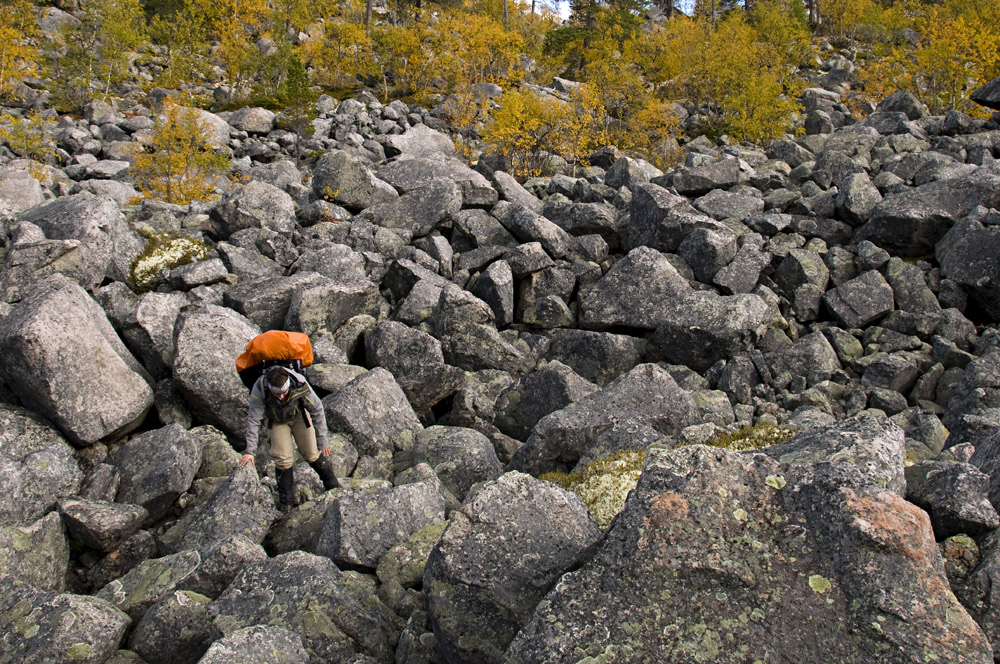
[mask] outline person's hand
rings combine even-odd
[[[246,454],[242,456],[240,463],[240,467],[244,466],[248,463],[255,466],[255,456],[250,454]]]
[[[327,457],[330,455],[331,449],[332,448],[328,447],[323,449],[320,452],[323,457]]]

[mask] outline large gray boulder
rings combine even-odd
[[[714,190],[725,190],[739,183],[740,169],[740,161],[736,159],[726,157],[702,166],[678,169],[673,178],[673,186],[677,192],[685,196],[706,194]]]
[[[253,228],[265,228],[288,236],[296,229],[294,202],[290,195],[275,186],[259,180],[252,180],[223,198],[213,211],[221,225],[223,234],[227,237],[238,231]]]
[[[671,450],[651,450],[639,483],[594,555],[577,571],[564,575],[508,649],[505,661],[518,664],[576,662],[584,654],[595,657],[614,651],[621,662],[754,662],[775,658],[789,661],[892,662],[942,661],[987,663],[993,660],[987,639],[951,593],[926,513],[842,465],[786,466],[763,454],[747,455],[701,445]]]
[[[416,411],[421,412],[432,406],[459,387],[464,373],[459,369],[445,364],[441,344],[438,340],[427,333],[395,321],[381,321],[365,335],[366,356],[371,365],[382,367],[390,371]]]
[[[770,371],[776,378],[784,374],[789,381],[794,377],[804,377],[810,386],[830,379],[833,373],[843,367],[835,350],[823,332],[817,331],[803,337],[789,346],[779,348],[767,353],[765,357]]]
[[[499,199],[497,192],[482,174],[457,161],[445,161],[421,158],[415,158],[394,161],[381,167],[377,172],[378,178],[387,182],[400,192],[405,194],[437,180],[449,180],[459,185],[462,191],[463,200],[462,208],[474,207],[491,208]]]
[[[79,242],[72,265],[66,272],[86,289],[91,290],[99,286],[106,276],[112,276],[124,280],[128,275],[128,265],[143,246],[127,241],[135,239],[125,223],[121,210],[117,204],[110,200],[85,193],[60,198],[30,209],[21,216],[21,221],[35,225],[44,233],[45,239],[55,242]]]
[[[297,287],[284,291],[290,294],[287,311],[281,329],[299,331],[311,336],[321,331],[336,331],[344,322],[357,315],[367,313],[377,314],[381,300],[378,285],[366,279],[345,283],[339,282],[311,273],[297,273],[302,278]],[[277,280],[281,282],[292,281],[295,277]]]
[[[241,535],[236,535],[222,541],[206,551],[200,553],[201,562],[195,570],[178,584],[179,589],[190,591],[216,599],[229,585],[235,577],[244,567],[262,562],[268,557],[263,547]]]
[[[361,253],[344,244],[332,244],[303,252],[290,269],[290,273],[303,272],[314,272],[340,283],[351,283],[367,281],[368,277],[365,267],[365,258]]]
[[[398,193],[391,185],[373,174],[365,162],[343,151],[335,150],[323,155],[314,168],[312,188],[317,197],[334,202],[354,212],[379,203],[390,202],[398,198]]]
[[[174,424],[138,435],[110,455],[109,462],[116,467],[121,477],[121,482],[116,502],[139,505],[148,511],[150,520],[155,521],[165,515],[180,495],[189,489],[201,464],[201,443],[196,437],[178,425]]]
[[[858,239],[867,239],[894,254],[904,257],[919,257],[932,253],[937,243],[946,233],[952,225],[971,211],[1000,186],[1000,176],[983,173],[957,178],[928,183],[904,192],[887,196],[874,210],[868,222],[860,228]]]
[[[974,91],[970,96],[970,99],[980,105],[996,110],[1000,110],[1000,77],[997,77]]]
[[[41,183],[33,176],[29,165],[21,166],[10,164],[0,168],[0,207],[16,215],[40,204],[44,201]]]
[[[328,426],[333,431],[347,434],[360,454],[375,457],[382,455],[391,456],[394,451],[409,451],[417,433],[423,428],[401,389],[387,369],[375,368],[353,380],[338,391],[323,399]]]
[[[689,221],[698,216],[686,198],[653,183],[642,183],[632,188],[633,193],[629,206],[629,214],[623,230],[625,236],[623,244],[629,249],[644,246],[667,252],[674,252],[686,235],[690,227]]]
[[[418,433],[413,450],[413,464],[424,463],[429,465],[446,489],[461,502],[469,492],[476,484],[497,479],[504,471],[491,442],[483,433],[465,427],[432,426]]]
[[[600,435],[614,424],[623,425],[630,423],[640,424],[666,435],[676,435],[685,427],[697,422],[698,412],[691,395],[680,387],[666,370],[654,364],[641,364],[607,386],[541,419],[526,442],[515,454],[508,468],[536,475],[546,472],[571,468],[585,455]]]
[[[262,134],[267,134],[273,129],[274,125],[275,113],[265,108],[245,106],[232,113],[229,118],[229,124],[235,129],[249,133]]]
[[[455,144],[449,136],[422,123],[407,128],[402,134],[388,135],[384,144],[387,156],[392,157],[402,155],[401,159],[434,159],[439,160],[454,159],[456,155]]]
[[[847,329],[864,327],[876,321],[892,311],[894,307],[893,289],[877,270],[870,270],[824,294],[824,302],[837,320]]]
[[[0,354],[6,359],[0,366],[0,377],[17,392],[22,402],[54,423],[74,444],[86,446],[103,439],[115,439],[139,425],[153,402],[153,390],[140,372],[145,373],[117,336],[100,306],[77,284],[60,275],[53,275],[40,284],[30,296],[20,302],[0,323]]]
[[[1000,526],[1000,517],[988,498],[990,478],[972,464],[933,458],[906,468],[906,498],[928,512],[937,539],[942,540],[958,535],[978,536],[990,533]]]
[[[103,599],[66,593],[61,594],[36,588],[11,576],[2,576],[0,582],[0,660],[13,663],[43,662],[55,664],[100,664],[109,660],[118,650],[131,621],[127,615]]]
[[[673,364],[683,364],[697,371],[704,371],[717,361],[751,350],[767,329],[772,315],[769,306],[760,296],[752,294],[740,294],[729,296],[720,296],[710,292],[695,292],[664,311],[660,323],[649,340],[649,352]]]
[[[960,379],[953,389],[942,421],[946,428],[951,432],[947,443],[948,447],[964,442],[969,442],[976,446],[1000,426],[1000,350],[995,349],[968,363]]]
[[[513,373],[520,369],[525,360],[523,350],[515,346],[497,330],[492,309],[484,302],[467,291],[450,284],[441,290],[433,320],[433,330],[436,337],[441,340],[444,359],[449,364],[471,372],[486,369],[497,369]]]
[[[202,658],[198,660],[199,664],[231,664],[235,662],[253,662],[257,664],[300,664],[310,658],[303,644],[301,635],[280,627],[261,625],[255,625],[237,630],[211,644]]]
[[[248,465],[239,467],[220,485],[206,502],[189,512],[164,534],[159,544],[168,552],[191,550],[198,551],[203,557],[228,540],[239,537],[258,544],[264,540],[269,528],[279,515],[274,508],[270,490],[262,485],[253,466]]]
[[[127,345],[150,373],[156,378],[167,378],[174,358],[174,328],[181,309],[191,302],[183,293],[153,293],[144,294],[121,328],[121,333]]]
[[[92,549],[106,553],[113,551],[125,540],[133,535],[148,518],[148,512],[143,507],[136,505],[72,498],[64,498],[58,504],[59,512],[72,538]]]
[[[580,326],[587,329],[602,330],[616,326],[624,326],[643,329],[654,329],[666,318],[672,315],[674,307],[693,291],[691,287],[661,252],[647,247],[639,247],[631,251],[591,287],[580,293]]]
[[[504,650],[541,599],[567,570],[571,569],[600,537],[600,530],[589,517],[586,506],[577,496],[556,486],[520,473],[507,473],[481,490],[453,516],[448,527],[429,557],[424,574],[423,587],[436,639],[438,661],[448,664],[502,662]]]
[[[558,361],[568,366],[582,377],[600,386],[605,385],[635,367],[644,355],[647,345],[644,339],[630,335],[572,329],[552,330],[548,335],[550,344],[545,356],[548,361]]]
[[[129,639],[130,648],[149,664],[196,664],[213,641],[222,636],[209,619],[208,608],[211,598],[189,591],[176,591],[165,596],[150,608],[136,626]]]
[[[68,569],[70,550],[63,523],[58,514],[51,512],[34,523],[26,526],[9,526],[0,528],[0,575],[10,575],[41,590],[61,591],[65,589]]]
[[[766,448],[762,451],[782,463],[795,466],[828,463],[847,463],[856,467],[859,472],[871,482],[879,485],[901,496],[906,495],[906,479],[904,475],[905,437],[903,430],[890,419],[863,413],[851,418],[828,425],[810,429],[796,435],[785,443]]]
[[[139,621],[148,609],[166,596],[179,589],[179,585],[195,571],[200,563],[200,556],[194,550],[143,561],[120,578],[112,581],[98,591],[95,596],[111,603],[117,608],[128,614],[133,621]]]
[[[504,433],[520,440],[526,440],[536,423],[551,413],[566,407],[596,391],[599,387],[582,377],[570,367],[557,360],[553,360],[537,370],[520,379],[513,385],[502,393],[496,404],[497,414],[494,423]]]
[[[942,277],[950,279],[966,288],[975,302],[994,320],[1000,319],[1000,228],[994,225],[986,226],[974,220],[963,220],[952,227],[938,243],[935,252],[937,259],[940,264]]]
[[[356,655],[364,654],[379,662],[392,662],[394,645],[401,629],[398,618],[372,595],[368,585],[341,571],[327,558],[302,552],[291,552],[247,567],[237,575],[227,590],[208,607],[214,623],[228,639],[234,639],[238,631],[258,625],[285,628],[301,637],[311,664],[326,662],[346,662]]]
[[[436,180],[406,193],[393,201],[374,205],[363,212],[360,218],[368,220],[380,227],[407,231],[417,237],[425,236],[440,225],[450,222],[451,218],[461,209],[463,200],[461,188],[457,183],[447,180]]]
[[[13,500],[0,501],[0,526],[31,524],[52,509],[60,498],[75,495],[79,492],[84,476],[73,455],[73,449],[58,431],[36,414],[18,407],[0,405],[0,494],[17,498]]]
[[[337,498],[326,512],[314,552],[332,559],[339,566],[358,566],[375,570],[380,560],[390,549],[425,527],[445,520],[445,500],[431,483],[421,482],[387,489],[358,490],[347,492]]]
[[[527,208],[521,208],[510,204],[504,203],[497,205],[493,212],[509,232],[522,243],[539,242],[548,254],[553,258],[565,258],[570,259],[576,256],[577,250],[575,239],[567,232],[551,221]],[[498,215],[498,209],[502,209],[503,213]]]
[[[235,370],[235,362],[249,341],[261,331],[249,321],[230,309],[211,305],[197,305],[182,310],[176,325],[174,335],[176,354],[173,367],[173,375],[180,392],[192,414],[200,421],[217,427],[237,441],[243,441],[245,434],[248,395]]]
[[[242,281],[226,291],[223,300],[226,306],[243,315],[262,330],[284,329],[294,299],[299,292],[315,286],[336,284],[314,272],[299,271],[288,277],[277,276],[271,277],[264,277]],[[351,282],[343,285],[346,290],[352,290],[353,285],[360,282]]]

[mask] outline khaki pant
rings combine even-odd
[[[310,420],[308,428],[301,417],[288,424],[274,424],[269,430],[271,445],[271,453],[277,469],[282,470],[290,469],[293,465],[295,448],[297,447],[300,454],[309,464],[319,459],[319,452],[317,446],[315,430],[307,411],[304,416]]]

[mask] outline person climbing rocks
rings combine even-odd
[[[275,463],[280,510],[287,513],[297,504],[294,488],[293,464],[295,448],[319,476],[326,491],[340,486],[328,458],[330,453],[325,414],[321,401],[304,376],[288,368],[277,366],[271,368],[254,383],[250,393],[246,429],[246,447],[240,465],[254,464],[260,426],[266,418],[268,423],[272,457]]]

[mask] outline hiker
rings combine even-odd
[[[254,464],[259,428],[266,417],[268,423],[271,445],[271,454],[275,463],[279,501],[282,512],[288,512],[297,504],[294,491],[293,461],[296,447],[301,455],[318,474],[326,491],[339,486],[328,457],[330,452],[325,415],[322,403],[304,376],[288,368],[277,366],[271,368],[254,383],[250,395],[246,429],[246,448],[240,465]]]

